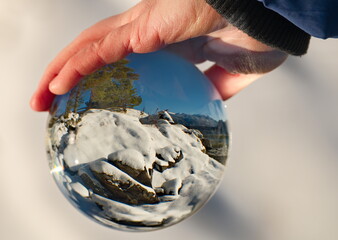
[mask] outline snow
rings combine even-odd
[[[114,161],[120,161],[122,164],[127,165],[135,169],[139,170],[143,170],[145,166],[144,156],[138,151],[134,149],[125,149],[118,151],[114,152],[109,155],[108,154],[108,159]]]
[[[94,172],[98,173],[102,173],[109,176],[113,178],[113,180],[117,180],[123,183],[127,183],[133,185],[140,185],[144,188],[149,192],[153,192],[155,194],[154,190],[153,189],[141,184],[137,182],[127,174],[110,164],[100,159],[93,162],[89,163],[89,168]]]
[[[174,123],[173,119],[172,118],[168,112],[164,110],[165,111],[162,111],[158,112],[158,115],[159,119],[164,119],[168,121],[170,123]]]
[[[154,122],[146,124],[141,124],[141,119],[148,115],[136,110],[129,110],[125,112],[114,112],[106,110],[90,110],[82,115],[78,121],[76,130],[68,130],[65,124],[65,120],[55,122],[49,130],[50,136],[49,149],[52,161],[56,167],[65,164],[63,172],[53,172],[56,180],[63,183],[58,185],[65,188],[73,201],[82,202],[76,198],[81,197],[98,210],[90,216],[109,226],[133,229],[141,228],[146,230],[158,226],[169,226],[190,215],[201,207],[210,197],[218,186],[224,170],[224,165],[204,154],[205,149],[199,137],[200,132],[188,129],[182,125],[173,123],[169,113],[165,112]],[[121,202],[109,193],[101,195],[101,191],[112,191],[106,188],[114,185],[113,191],[121,191],[122,196],[129,193],[121,185],[126,184],[140,192],[143,198],[140,202],[131,200],[131,204]],[[138,174],[151,173],[151,186],[144,185],[135,176],[135,172]],[[133,205],[133,203],[147,202],[149,199],[154,202],[153,195],[159,203]],[[90,179],[93,189],[83,182],[84,177]],[[136,193],[127,195],[132,197],[140,196]],[[134,168],[134,178],[129,170]],[[117,165],[113,163],[117,161],[123,165]],[[102,178],[107,182],[101,184]],[[68,167],[72,174],[67,173]]]
[[[180,179],[176,178],[173,179],[168,181],[167,181],[163,183],[162,187],[167,195],[178,195],[179,189],[180,189],[182,185],[182,181]]]
[[[161,148],[156,151],[157,154],[160,154],[163,159],[169,162],[175,162],[175,159],[179,158],[180,154],[180,148],[177,146],[166,146],[168,147]]]
[[[80,195],[80,196],[85,197],[89,197],[89,192],[87,188],[80,183],[78,182],[73,182],[75,183],[70,183],[70,185],[71,189]]]

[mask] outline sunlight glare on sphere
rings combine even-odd
[[[214,193],[222,177],[228,153],[229,137],[224,103],[211,83],[194,65],[175,55],[164,51],[146,54],[131,54],[125,59],[103,67],[94,73],[82,78],[78,85],[68,93],[55,98],[48,121],[47,136],[47,154],[52,175],[61,191],[75,207],[89,217],[106,226],[126,231],[146,231],[159,229],[175,224],[196,212]]]

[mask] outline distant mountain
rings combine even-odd
[[[215,120],[209,116],[200,114],[192,114],[194,115],[182,113],[177,113],[175,114],[171,113],[171,116],[174,122],[179,123],[185,126],[196,126],[213,127],[217,127],[218,123],[219,122]]]

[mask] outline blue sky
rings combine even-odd
[[[137,90],[137,94],[142,97],[142,103],[136,109],[144,111],[149,114],[153,114],[161,110],[167,110],[175,113],[198,114],[207,115],[217,120],[225,120],[225,110],[223,102],[215,96],[217,96],[216,90],[202,72],[199,71],[194,65],[175,55],[163,51],[145,54],[132,54],[126,58],[131,62],[127,65],[134,69],[136,73],[140,76],[139,80],[134,81],[134,86]],[[65,109],[69,94],[56,98],[58,104],[57,115],[62,114]]]
[[[141,105],[135,108],[142,110],[144,109],[148,114],[154,113],[158,110],[168,109],[171,112],[180,113],[208,115],[218,120],[222,118],[218,115],[223,115],[224,107],[222,101],[215,99],[215,90],[207,78],[192,64],[173,54],[162,51],[148,54],[133,54],[127,57],[131,62],[127,65],[132,68],[140,75],[140,80],[133,82],[138,93],[143,99]]]

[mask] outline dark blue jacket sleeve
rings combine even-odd
[[[316,37],[321,38],[338,38],[338,0],[257,0],[263,3],[265,7],[274,11],[282,16],[287,19],[295,25],[309,34]]]
[[[275,48],[279,49],[290,54],[299,56],[305,54],[308,48],[311,35],[290,20],[282,16],[280,12],[281,8],[274,10],[267,8],[262,1],[268,2],[270,0],[205,0],[210,5],[231,24],[257,40]],[[283,0],[288,2],[295,1],[316,1],[314,0]],[[320,0],[323,1],[330,1],[328,0]]]

